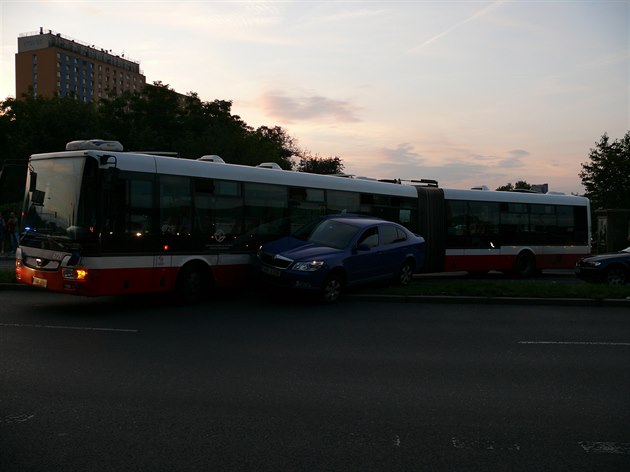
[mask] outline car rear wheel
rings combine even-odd
[[[321,300],[324,302],[329,304],[334,303],[339,299],[343,291],[344,281],[341,273],[336,272],[329,275],[325,282],[321,292]]]
[[[611,266],[606,272],[606,276],[605,281],[610,285],[624,285],[630,281],[630,277],[627,270],[622,267],[618,266]]]
[[[397,281],[398,285],[408,285],[411,281],[413,277],[414,267],[411,261],[407,260],[403,265],[399,273]]]

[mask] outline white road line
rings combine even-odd
[[[524,448],[518,443],[513,443],[502,441],[494,441],[490,439],[472,439],[461,437],[451,437],[451,445],[456,449],[495,452],[500,451],[519,452]],[[582,448],[584,452],[591,454],[607,454],[630,455],[630,443],[593,441],[581,441],[577,444]]]
[[[486,440],[470,439],[458,437],[452,437],[451,442],[452,446],[457,449],[479,450],[494,451],[520,451],[521,447],[519,443],[500,443],[490,440]]]
[[[630,346],[630,342],[578,342],[556,341],[518,341],[518,344],[540,344],[563,345],[593,345],[616,346]]]
[[[72,330],[91,331],[114,332],[134,333],[138,333],[140,330],[132,329],[106,328],[90,327],[65,326],[45,325],[34,325],[11,323],[0,323],[0,327],[32,328],[41,329],[63,329]]]
[[[25,414],[18,414],[14,415],[10,415],[3,418],[0,418],[0,424],[12,424],[23,423],[32,419],[36,415],[32,414],[31,415]]]
[[[630,443],[606,442],[582,441],[578,443],[586,453],[613,454],[630,455]]]

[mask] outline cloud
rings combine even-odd
[[[336,122],[355,122],[359,121],[357,114],[358,108],[347,101],[337,100],[332,99],[318,95],[314,95],[295,97],[285,95],[280,92],[268,92],[259,97],[258,103],[265,113],[273,118],[281,121],[285,123],[291,123],[296,121],[319,120],[323,119],[332,120]]]
[[[414,151],[414,146],[409,143],[402,143],[392,148],[382,148],[376,153],[380,158],[372,161],[368,168],[368,174],[373,177],[382,178],[418,179],[435,179],[446,187],[459,188],[465,188],[484,184],[493,188],[506,183],[524,178],[519,174],[519,169],[525,169],[525,164],[522,160],[529,156],[531,152],[521,149],[514,149],[498,155],[493,155],[462,148],[453,148],[441,152],[442,156],[437,159],[421,155]],[[352,172],[352,165],[346,165],[347,170]]]
[[[500,160],[497,164],[497,166],[506,169],[511,169],[520,168],[524,166],[522,159],[531,155],[528,151],[520,149],[516,149],[507,152],[507,157]]]
[[[413,145],[406,143],[401,143],[395,148],[383,148],[382,153],[384,160],[391,164],[401,166],[412,165],[420,165],[423,161],[421,156],[413,150]]]

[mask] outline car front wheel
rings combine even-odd
[[[629,276],[627,271],[623,267],[613,266],[608,269],[606,273],[606,282],[610,285],[623,285],[629,282]]]
[[[323,302],[328,303],[335,303],[340,297],[342,293],[343,287],[343,276],[339,273],[333,273],[328,276],[325,282],[321,292],[321,298]]]

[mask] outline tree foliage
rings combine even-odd
[[[296,170],[300,172],[304,172],[329,175],[339,174],[344,170],[344,165],[341,159],[337,156],[333,157],[323,158],[317,155],[313,156],[309,151],[303,151],[300,155],[300,159],[297,165]]]
[[[623,138],[611,142],[606,132],[591,150],[589,155],[590,161],[582,164],[582,170],[579,175],[586,190],[586,196],[591,200],[591,204],[594,209],[630,209],[630,131],[628,131]]]
[[[291,169],[300,153],[293,138],[280,126],[262,126],[256,129],[248,125],[237,115],[232,114],[232,102],[227,100],[201,101],[195,92],[184,95],[176,93],[167,85],[157,82],[144,88],[141,92],[127,92],[89,104],[70,98],[25,96],[18,100],[10,98],[0,103],[0,167],[5,160],[14,159],[26,161],[31,154],[63,150],[68,141],[94,138],[119,140],[127,150],[144,151],[175,151],[185,158],[198,158],[205,154],[218,154],[228,163],[254,165],[264,162],[275,162],[285,169]]]
[[[498,187],[496,190],[499,191],[504,191],[525,190],[531,190],[531,185],[527,183],[527,182],[523,180],[518,180],[515,184],[509,183],[503,186]]]

